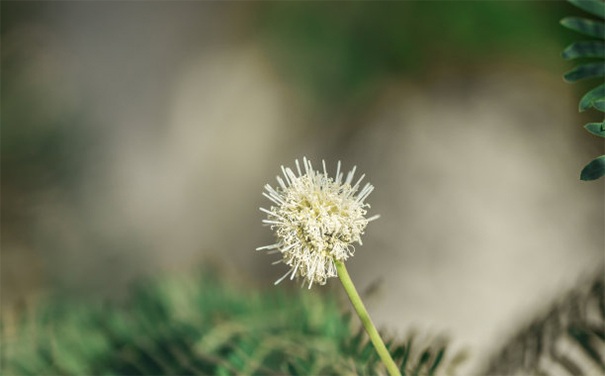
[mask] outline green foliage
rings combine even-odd
[[[605,72],[605,68],[602,62],[597,63],[586,63],[579,66],[564,75],[564,78],[569,82],[574,82],[579,80],[603,76]]]
[[[597,41],[583,41],[581,42],[576,42],[568,47],[563,51],[562,56],[566,59],[581,58],[586,57],[591,58],[595,57],[597,58],[601,58],[605,57],[605,45]]]
[[[188,277],[165,277],[137,287],[131,297],[123,304],[108,304],[92,300],[76,300],[60,296],[9,316],[5,308],[1,321],[0,374],[21,375],[255,375],[367,375],[386,374],[377,355],[355,316],[343,315],[335,296],[318,291],[275,289],[263,292],[239,289],[221,282],[217,274],[202,272]],[[552,369],[543,369],[543,365],[553,365],[555,371],[564,366],[573,374],[602,374],[605,370],[603,355],[605,348],[605,275],[602,271],[578,285],[542,313],[536,316],[489,359],[484,369],[474,375],[551,374]],[[456,367],[467,358],[465,352],[451,353],[444,339],[411,334],[404,342],[384,341],[404,376],[456,374]]]
[[[589,123],[585,125],[585,129],[589,131],[589,132],[593,134],[601,137],[605,137],[605,129],[604,124],[600,123]]]
[[[60,296],[29,311],[21,312],[13,324],[3,314],[2,327],[2,374],[25,375],[50,374],[91,375],[171,375],[176,374],[199,375],[250,375],[254,374],[339,375],[354,374],[373,375],[384,371],[373,347],[362,330],[351,329],[357,321],[349,315],[343,316],[334,296],[303,290],[287,291],[283,288],[262,292],[240,290],[220,282],[218,276],[204,272],[194,277],[166,278],[139,286],[125,305],[108,305],[97,302],[71,300]],[[387,341],[387,346],[404,375],[433,375],[445,366],[446,343],[442,340],[419,342],[411,336],[405,343]]]
[[[605,174],[605,155],[601,155],[603,156],[598,157],[592,161],[584,167],[581,173],[581,180],[595,180],[599,178]]]
[[[561,24],[566,27],[570,29],[586,35],[592,37],[599,38],[605,35],[605,24],[601,22],[590,19],[583,18],[577,17],[567,17],[561,20]]]
[[[3,79],[0,87],[2,122],[2,137],[0,141],[0,157],[2,165],[2,186],[9,192],[15,191],[28,193],[38,191],[41,187],[58,186],[67,189],[72,188],[83,170],[83,162],[99,137],[82,124],[91,122],[84,102],[81,98],[80,92],[70,76],[59,68],[60,62],[59,52],[51,49],[48,41],[32,30],[28,33],[17,28],[12,34],[4,30],[3,39],[9,46],[19,46],[19,48],[8,48],[2,51],[2,69]],[[12,212],[11,204],[13,200],[5,200]]]
[[[326,111],[354,111],[357,103],[364,103],[381,87],[396,76],[431,77],[444,66],[463,68],[461,74],[477,66],[477,61],[510,60],[521,59],[525,62],[553,55],[549,50],[552,39],[551,23],[565,13],[560,3],[488,1],[461,2],[400,1],[394,2],[268,2],[259,7],[259,18],[262,35],[279,70],[311,103]]]
[[[564,75],[565,80],[569,82],[600,77],[601,83],[605,74],[605,24],[599,20],[574,17],[567,17],[560,21],[562,25],[572,30],[597,39],[593,40],[574,42],[563,51],[562,56],[566,59],[583,59],[577,67]],[[598,111],[605,112],[605,84],[601,84],[587,93],[580,101],[579,110],[583,111],[592,107]],[[585,166],[580,175],[580,180],[596,180],[605,174],[605,155],[597,158]],[[605,2],[597,0],[567,0],[572,4],[600,18],[605,20]],[[605,120],[601,123],[591,123],[584,126],[590,133],[605,138],[604,130]],[[597,62],[592,61],[596,58]]]
[[[579,8],[596,16],[603,18],[605,18],[605,2],[598,0],[567,0],[571,3]]]
[[[592,105],[593,105],[593,107],[603,112],[605,112],[605,100],[603,100],[599,99],[599,100],[594,101]]]
[[[597,102],[602,100],[602,98],[605,98],[605,84],[603,84],[591,90],[583,96],[580,102],[579,107],[579,111],[583,111],[591,107]]]
[[[559,374],[584,375],[601,375],[605,373],[605,306],[605,276],[602,269],[589,279],[579,284],[540,315],[531,321],[522,329],[511,337],[508,341],[489,361],[487,366],[477,374],[484,375],[555,375]]]

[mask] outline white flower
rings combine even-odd
[[[352,182],[356,167],[351,170],[343,182],[344,173],[340,172],[340,161],[338,162],[336,174],[334,179],[328,176],[325,161],[322,161],[323,172],[315,171],[307,159],[303,158],[304,172],[296,159],[297,176],[290,168],[281,167],[284,178],[276,177],[279,184],[275,189],[267,184],[263,194],[275,204],[270,210],[259,208],[268,215],[263,223],[275,230],[278,241],[274,244],[257,248],[257,250],[269,250],[269,253],[281,252],[282,258],[273,264],[284,263],[290,267],[289,271],[274,284],[278,284],[290,274],[290,279],[301,277],[309,283],[309,289],[313,283],[324,284],[328,278],[337,276],[335,260],[344,261],[354,254],[353,243],[362,244],[361,237],[368,222],[376,219],[380,216],[365,218],[369,204],[363,202],[375,188],[368,183],[358,192],[359,186],[365,175],[361,176],[353,186]]]

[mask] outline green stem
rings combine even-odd
[[[388,371],[391,376],[401,376],[400,372],[390,355],[371,319],[351,279],[343,262],[334,260],[340,280],[365,328],[377,352]]]

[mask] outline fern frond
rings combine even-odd
[[[573,82],[585,79],[600,77],[605,74],[605,64],[600,62],[596,63],[588,63],[580,65],[575,68],[564,75],[565,80],[569,82]]]
[[[605,33],[605,23],[598,21],[590,19],[577,17],[566,17],[559,22],[565,27],[591,37],[597,38],[601,38]]]
[[[592,280],[578,285],[562,299],[543,314],[531,322],[504,345],[500,351],[492,357],[487,367],[478,374],[484,375],[511,375],[515,374],[532,375],[556,375],[560,374],[583,375],[601,375],[605,373],[605,279],[602,269]]]
[[[593,89],[586,94],[585,94],[580,101],[579,107],[579,111],[583,111],[593,106],[594,103],[603,99],[601,98],[605,98],[605,83]]]
[[[575,42],[566,48],[561,55],[566,59],[598,59],[598,62],[584,62],[564,75],[564,79],[569,82],[593,78],[601,78],[602,82],[605,76],[605,24],[600,20],[572,17],[567,17],[560,21],[563,26],[583,34],[598,39],[592,40]],[[605,113],[605,83],[586,93],[580,101],[579,110],[583,111],[591,107]],[[605,174],[605,164],[602,156],[597,158],[584,167],[580,175],[580,180],[596,180]],[[605,20],[605,2],[597,0],[567,0],[572,4],[600,18]],[[601,123],[589,123],[584,127],[591,133],[598,136],[604,137],[603,130],[605,120]]]
[[[99,302],[69,299],[60,295],[26,312],[21,312],[13,323],[3,314],[0,373],[16,375],[62,374],[71,375],[91,374],[134,375],[281,375],[285,374],[316,375],[378,374],[382,372],[382,364],[362,329],[354,330],[350,316],[343,316],[334,296],[305,291],[286,291],[279,289],[254,293],[221,283],[218,277],[207,271],[191,277],[165,277],[137,287],[126,305],[105,305]],[[434,375],[450,363],[445,358],[447,345],[444,340],[415,344],[409,341],[400,343],[391,341],[388,347],[406,375]]]
[[[605,2],[598,0],[567,0],[572,4],[581,9],[598,17],[605,18]]]
[[[580,42],[576,42],[569,46],[563,51],[562,55],[565,59],[584,58],[605,58],[605,44],[601,43],[597,41],[582,41]]]

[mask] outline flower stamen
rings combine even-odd
[[[278,240],[275,244],[257,248],[257,250],[267,250],[271,253],[281,252],[282,259],[274,264],[282,262],[289,266],[290,270],[275,283],[280,282],[289,275],[291,280],[301,276],[311,287],[314,282],[323,286],[328,278],[337,276],[335,261],[344,261],[354,254],[353,242],[362,245],[361,238],[368,223],[379,216],[364,218],[370,205],[364,202],[374,188],[371,184],[367,183],[358,191],[365,174],[360,177],[355,184],[351,186],[356,170],[356,166],[348,173],[343,183],[344,174],[341,170],[341,161],[338,162],[334,179],[329,177],[325,161],[322,159],[322,170],[318,171],[314,170],[311,162],[304,156],[302,169],[297,159],[295,163],[298,176],[288,167],[280,166],[283,177],[278,176],[276,189],[266,183],[264,194],[274,205],[270,209],[260,208],[267,216],[262,222],[276,232]]]

